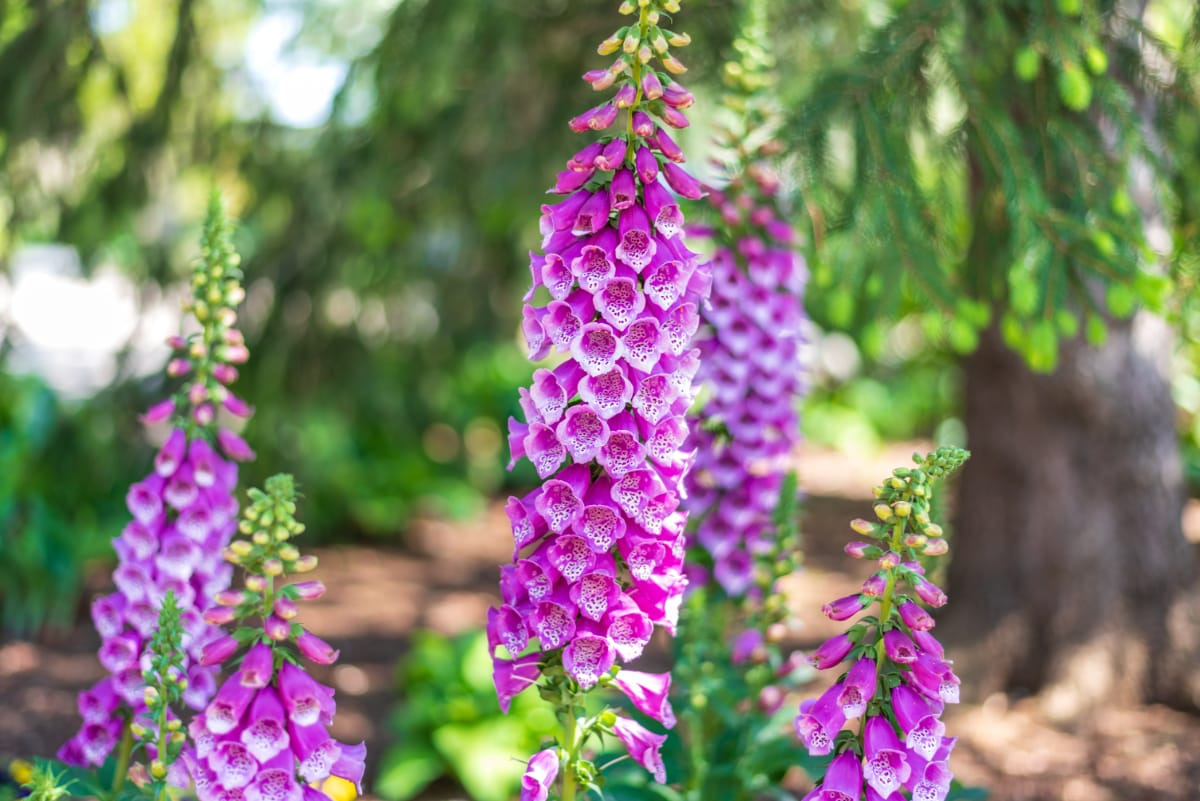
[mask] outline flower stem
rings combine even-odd
[[[642,78],[643,65],[635,50],[632,61],[632,78],[636,92],[635,100],[630,106],[627,113],[627,146],[626,159],[629,163],[633,163],[635,155],[634,115],[643,97]],[[639,13],[639,41],[644,41],[647,33],[648,20],[647,15],[648,6],[642,6]]]
[[[877,675],[881,676],[886,654],[882,644],[885,625],[888,623],[893,605],[893,599],[898,577],[898,566],[888,569],[887,583],[880,599],[880,612],[878,628],[879,638],[876,657],[877,663]],[[899,553],[905,528],[905,518],[898,518],[893,527],[889,545],[890,550],[894,553]]]
[[[122,726],[122,733],[111,791],[112,796],[114,799],[122,788],[130,768],[133,748],[132,719],[127,719]]]
[[[576,741],[577,737],[577,719],[575,713],[574,698],[567,689],[567,700],[563,723],[564,733],[562,746],[566,752],[565,763],[561,772],[562,781],[561,786],[560,801],[575,801],[576,789],[576,763],[578,758]]]

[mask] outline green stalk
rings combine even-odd
[[[886,652],[882,644],[884,628],[890,617],[898,574],[898,566],[889,568],[886,586],[883,594],[880,599],[880,615],[878,627],[879,638],[877,646],[877,674],[882,675]],[[889,549],[899,555],[905,526],[906,518],[897,516],[897,521],[894,525],[889,543]]]
[[[576,763],[578,758],[576,741],[577,737],[577,721],[575,713],[573,696],[569,694],[563,722],[564,732],[563,746],[566,750],[567,757],[561,773],[561,786],[560,801],[575,801],[576,791]]]
[[[130,767],[134,745],[130,718],[123,723],[121,738],[111,792],[112,797],[115,798],[123,786]]]
[[[641,81],[643,66],[635,50],[632,61],[632,78],[636,91],[635,99],[629,108],[627,114],[627,151],[626,158],[628,162],[633,163],[635,155],[634,114],[641,102],[643,93]],[[648,23],[647,14],[648,6],[642,6],[639,13],[639,41],[643,41],[646,36]]]

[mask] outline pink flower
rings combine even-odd
[[[559,758],[555,749],[546,749],[539,752],[529,759],[526,771],[522,778],[522,787],[520,801],[547,801],[549,789],[555,780],[559,771]]]
[[[624,744],[630,756],[647,770],[659,784],[665,784],[666,780],[665,767],[659,750],[666,739],[665,735],[654,734],[636,722],[619,716],[613,724],[613,732]]]

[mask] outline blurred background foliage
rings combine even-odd
[[[173,332],[175,298],[191,257],[204,201],[212,184],[224,190],[237,216],[249,292],[242,316],[252,357],[236,387],[259,410],[246,434],[260,455],[244,474],[250,483],[285,467],[303,481],[314,532],[328,540],[401,537],[413,515],[471,515],[489,497],[533,478],[524,465],[507,475],[503,420],[518,412],[516,388],[529,374],[516,328],[543,189],[579,143],[564,122],[594,101],[578,75],[600,63],[590,48],[615,26],[614,3],[567,0],[169,0],[0,0],[0,594],[6,630],[24,630],[71,617],[86,560],[101,556],[123,522],[122,493],[148,466],[152,447],[132,414],[163,394],[161,337]],[[920,312],[921,297],[866,269],[887,254],[888,237],[848,236],[853,138],[845,120],[816,134],[799,113],[820,67],[866,70],[881,67],[864,48],[906,2],[879,0],[772,0],[783,103],[842,196],[816,194],[797,203],[815,282],[810,289],[815,387],[804,421],[808,437],[825,445],[856,447],[920,435],[960,441],[960,378],[951,353],[971,346],[981,310],[953,300],[933,314]],[[719,68],[737,18],[737,0],[693,0],[681,25],[693,36],[687,80],[701,98],[684,143],[700,165],[708,147],[707,101],[719,93]],[[1200,274],[1194,247],[1200,210],[1200,122],[1180,114],[1168,126],[1179,171],[1173,263],[1185,290]],[[936,250],[920,255],[931,271],[964,245],[968,214],[960,172],[932,145],[909,172],[940,209]],[[1194,484],[1200,487],[1199,309],[1180,302],[1179,420]],[[953,131],[959,111],[949,70],[930,73],[912,135]],[[1182,54],[1190,31],[1187,0],[1152,2],[1154,31]],[[814,165],[791,161],[788,188],[800,189]],[[39,247],[67,244],[77,257],[50,259]]]

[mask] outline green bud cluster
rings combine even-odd
[[[914,468],[896,468],[891,475],[872,490],[877,502],[873,508],[878,524],[858,518],[850,523],[854,532],[883,541],[894,535],[892,529],[903,520],[904,526],[903,545],[907,556],[936,556],[946,554],[948,547],[943,537],[943,529],[931,519],[933,483],[958,469],[969,456],[969,452],[960,448],[943,447],[923,457],[919,454],[913,454]],[[870,559],[878,556],[872,548],[864,554]]]
[[[260,593],[261,587],[249,586],[266,577],[272,578],[288,573],[306,573],[318,566],[316,556],[302,556],[290,539],[304,532],[306,526],[295,519],[297,491],[292,476],[281,473],[266,480],[265,491],[255,488],[248,490],[250,502],[243,511],[237,530],[246,538],[233,541],[224,552],[226,560],[246,570],[248,590]]]
[[[150,665],[143,673],[145,710],[130,726],[130,731],[137,741],[137,747],[147,749],[153,746],[154,754],[148,766],[149,786],[155,799],[166,798],[167,790],[166,778],[171,767],[179,758],[186,740],[181,721],[171,710],[182,700],[182,695],[188,685],[183,666],[185,656],[182,644],[183,633],[178,603],[173,591],[167,591],[158,615],[158,624],[148,646]]]

